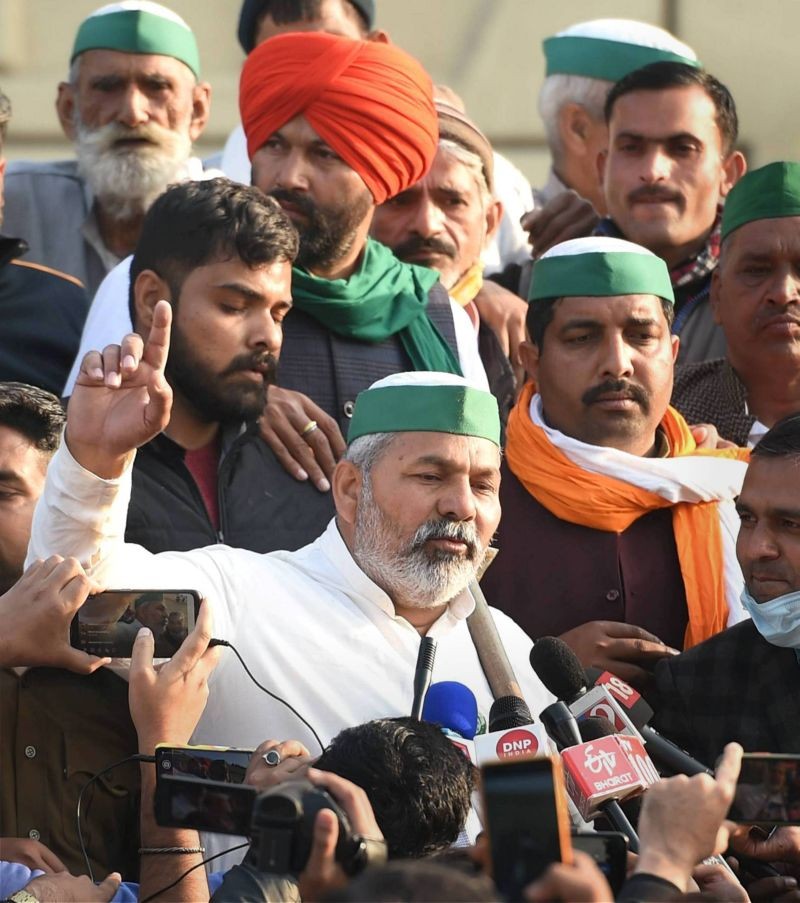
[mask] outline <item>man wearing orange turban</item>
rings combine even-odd
[[[300,233],[300,249],[291,284],[295,308],[285,324],[279,390],[271,391],[264,436],[291,472],[302,479],[314,464],[312,452],[333,462],[327,444],[340,451],[356,395],[378,378],[409,369],[459,373],[487,387],[469,317],[451,301],[432,269],[401,263],[387,248],[367,237],[375,206],[412,186],[427,173],[437,150],[438,125],[430,77],[416,60],[394,45],[318,33],[292,33],[273,37],[257,47],[245,61],[240,84],[240,109],[252,165],[253,184],[281,203]],[[315,481],[321,489],[329,488],[324,477]]]

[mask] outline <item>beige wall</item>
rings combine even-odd
[[[435,81],[447,83],[462,95],[471,113],[500,148],[511,157],[536,184],[542,181],[547,166],[535,101],[543,70],[541,39],[574,22],[604,16],[636,18],[662,25],[671,20],[679,37],[691,44],[710,70],[731,88],[739,106],[742,141],[754,166],[778,158],[800,159],[800,94],[797,87],[797,36],[800,32],[800,0],[566,0],[554,4],[543,0],[377,0],[379,25],[424,62]],[[70,151],[60,134],[53,109],[56,83],[65,76],[71,43],[78,22],[103,0],[0,0],[0,84],[15,106],[8,148],[8,158],[66,156]],[[219,148],[236,118],[236,85],[242,54],[235,37],[239,0],[172,0],[170,6],[186,18],[197,32],[205,74],[214,87],[211,122],[200,146],[203,154]]]

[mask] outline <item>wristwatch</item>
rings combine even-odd
[[[6,898],[2,903],[40,903],[39,899],[25,889],[20,889]]]

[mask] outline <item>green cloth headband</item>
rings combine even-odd
[[[439,432],[484,438],[500,446],[500,419],[496,400],[489,392],[463,385],[413,385],[379,387],[366,390],[358,394],[348,434],[348,444],[362,436],[378,433],[413,432]]]
[[[530,301],[553,298],[584,296],[604,297],[622,295],[645,294],[656,295],[674,304],[674,295],[667,267],[663,260],[655,255],[624,252],[587,252],[579,254],[545,257],[538,259],[534,265],[529,296]]]
[[[726,199],[721,222],[721,235],[722,239],[741,226],[754,220],[800,216],[800,162],[774,162],[744,175],[729,193]]]
[[[546,59],[546,75],[562,74],[575,75],[615,82],[635,70],[652,63],[665,61],[683,63],[699,69],[701,65],[698,61],[667,50],[630,43],[598,38],[570,35],[550,37],[544,40],[543,47]]]
[[[130,53],[170,56],[182,62],[199,78],[200,74],[199,52],[194,34],[186,27],[176,22],[153,13],[139,10],[124,10],[117,12],[92,16],[84,20],[77,32],[70,62],[83,52],[94,49],[115,50]]]

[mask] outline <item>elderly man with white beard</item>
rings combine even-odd
[[[64,133],[74,142],[76,159],[54,162],[19,161],[9,165],[6,180],[6,223],[11,232],[25,239],[30,249],[26,259],[59,269],[81,280],[91,297],[108,271],[134,250],[147,207],[173,182],[204,177],[201,160],[191,156],[193,144],[208,121],[211,87],[200,79],[199,56],[194,35],[185,21],[172,11],[149,0],[126,0],[100,7],[81,23],[72,48],[68,80],[59,84],[56,109]]]
[[[438,640],[433,680],[457,680],[470,687],[485,718],[493,699],[466,621],[476,605],[468,589],[499,521],[500,421],[495,397],[458,376],[431,372],[398,373],[379,381],[357,396],[347,450],[331,481],[336,513],[322,536],[299,551],[258,554],[221,545],[190,551],[153,554],[123,541],[134,450],[153,437],[169,419],[171,398],[163,373],[170,333],[170,305],[160,300],[146,344],[131,334],[116,349],[87,353],[69,403],[66,440],[51,462],[44,491],[35,513],[29,558],[47,557],[55,548],[80,560],[92,578],[109,587],[183,587],[199,590],[212,604],[215,636],[233,644],[258,680],[277,700],[255,685],[227,649],[211,681],[210,701],[194,738],[196,742],[256,747],[265,736],[293,737],[318,750],[318,739],[286,704],[293,706],[313,727],[323,744],[345,727],[379,717],[409,714],[412,706],[414,670],[422,635]],[[537,713],[552,700],[529,666],[530,638],[504,614],[491,612],[530,711]]]

